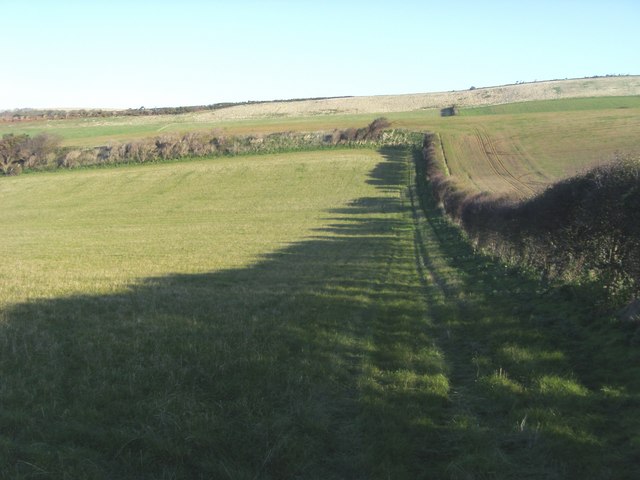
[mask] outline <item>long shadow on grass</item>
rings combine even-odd
[[[176,275],[147,279],[122,293],[100,296],[77,296],[16,305],[6,312],[0,336],[0,475],[9,478],[409,478],[570,477],[585,470],[583,460],[602,477],[621,477],[621,466],[636,474],[629,425],[615,438],[606,422],[622,423],[610,409],[618,408],[626,415],[636,406],[637,389],[611,378],[609,394],[598,391],[613,364],[603,365],[603,372],[591,374],[585,351],[576,347],[579,329],[561,318],[570,301],[537,306],[536,284],[504,271],[487,260],[474,256],[448,226],[436,218],[414,231],[409,200],[402,201],[410,160],[405,149],[384,149],[384,160],[372,171],[369,181],[389,195],[361,199],[328,213],[325,226],[313,233],[314,237],[266,256],[254,266],[200,275]],[[417,276],[414,249],[420,250],[421,282]],[[602,462],[594,456],[615,447]]]
[[[534,279],[473,252],[470,246],[442,216],[429,192],[421,162],[416,158],[418,189],[414,200],[430,218],[417,219],[422,269],[428,285],[426,289],[430,314],[436,321],[439,343],[447,358],[452,391],[451,427],[445,437],[455,455],[448,467],[449,475],[463,478],[640,478],[640,451],[638,442],[640,429],[640,359],[634,337],[636,326],[612,324],[607,313],[596,308],[588,287],[546,286]]]
[[[419,408],[410,416],[376,406],[385,403],[385,365],[401,365],[401,356],[422,346],[424,307],[413,267],[410,218],[400,197],[409,164],[404,149],[383,150],[384,161],[371,172],[369,181],[387,194],[357,200],[342,209],[327,212],[326,228],[313,232],[313,237],[268,255],[251,267],[194,275],[172,275],[140,281],[125,292],[109,295],[82,295],[15,305],[4,313],[5,322],[0,331],[0,476],[8,478],[262,478],[370,478],[390,472],[411,472],[421,468],[405,445],[428,427],[418,424]],[[424,389],[415,391],[411,402],[429,404],[432,397],[441,404],[443,396]],[[395,350],[380,351],[389,345],[385,337],[394,338]],[[438,362],[424,367],[440,374]],[[386,424],[392,429],[387,433],[378,426]]]

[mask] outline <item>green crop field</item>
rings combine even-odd
[[[640,153],[640,145],[637,140],[640,129],[640,106],[634,97],[627,101],[599,99],[587,102],[581,99],[546,102],[531,102],[526,106],[530,111],[525,111],[525,104],[513,105],[470,110],[474,115],[467,115],[463,109],[460,116],[444,118],[440,125],[434,125],[433,131],[439,132],[449,172],[480,192],[509,193],[524,197],[532,195],[554,181],[577,173],[597,164],[609,162],[619,155],[636,155]],[[629,108],[620,108],[611,104],[627,104]]]
[[[254,479],[261,478],[639,478],[640,387],[637,348],[629,345],[629,334],[561,290],[541,290],[536,282],[476,254],[438,214],[414,171],[414,152],[404,147],[378,150],[347,150],[186,161],[156,165],[29,174],[0,180],[0,224],[6,249],[0,267],[0,478],[183,479],[210,478]]]
[[[580,111],[640,108],[640,96],[622,96],[618,97],[599,97],[543,100],[513,103],[498,105],[462,109],[459,115],[470,116],[497,114],[503,115],[508,114],[578,111]]]

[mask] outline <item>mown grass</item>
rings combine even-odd
[[[638,478],[639,468],[638,356],[617,325],[593,320],[598,314],[566,292],[548,288],[473,253],[455,229],[447,224],[430,202],[425,184],[414,188],[413,157],[410,149],[389,148],[379,151],[326,152],[211,160],[115,169],[30,175],[0,182],[5,205],[0,220],[12,250],[2,268],[2,324],[0,328],[0,475],[9,478],[565,478]]]

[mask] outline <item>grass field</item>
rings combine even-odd
[[[556,180],[579,172],[595,164],[610,161],[618,154],[640,155],[640,145],[637,140],[640,132],[640,96],[602,97],[546,100],[460,109],[460,116],[441,117],[439,108],[385,114],[394,127],[418,131],[430,131],[439,133],[450,172],[478,191],[514,194],[521,197],[529,196]],[[214,129],[221,135],[255,135],[286,131],[331,131],[336,128],[361,127],[371,122],[379,114],[322,114],[307,116],[279,116],[273,112],[271,116],[261,118],[216,120],[211,112],[167,116],[99,118],[0,124],[0,133],[39,133],[44,131],[61,136],[65,145],[82,147],[101,145],[170,133]]]
[[[8,133],[33,135],[45,132],[59,136],[64,146],[90,147],[108,144],[112,142],[125,142],[141,138],[160,136],[165,133],[181,133],[204,130],[233,135],[264,134],[286,131],[302,131],[331,130],[335,128],[360,127],[371,122],[373,115],[351,115],[337,116],[325,115],[305,117],[282,118],[276,115],[271,117],[255,119],[216,121],[205,114],[195,113],[189,113],[180,115],[167,115],[144,117],[129,117],[95,118],[25,122],[0,124],[0,134]]]
[[[561,289],[541,292],[538,284],[474,254],[427,200],[426,185],[415,186],[412,151],[401,147],[193,161],[144,166],[25,175],[0,181],[3,204],[0,222],[7,248],[0,269],[0,476],[6,478],[136,478],[324,478],[636,478],[640,475],[639,356],[622,327],[605,321]]]
[[[464,116],[470,116],[496,114],[518,114],[552,112],[583,111],[640,108],[640,96],[613,96],[609,97],[598,97],[565,99],[543,100],[513,103],[498,105],[464,108],[459,113]]]
[[[431,130],[439,133],[450,172],[480,192],[512,193],[522,197],[529,196],[554,181],[577,173],[595,165],[613,160],[618,155],[640,155],[640,146],[637,141],[640,130],[640,109],[633,99],[626,102],[614,100],[590,99],[580,100],[545,102],[481,109],[467,116],[463,109],[460,116],[446,118]],[[630,105],[623,109],[611,104]]]
[[[310,235],[330,209],[341,207],[357,196],[365,196],[367,185],[361,178],[379,158],[370,152],[343,152],[328,156],[321,152],[301,155],[292,162],[287,157],[269,156],[258,158],[204,160],[160,165],[149,168],[132,166],[105,170],[65,171],[4,179],[0,186],[4,206],[1,223],[4,237],[15,253],[2,267],[14,280],[13,291],[0,290],[0,298],[8,302],[22,301],[49,295],[70,295],[90,287],[99,295],[123,288],[137,279],[172,273],[189,274],[244,267],[259,261],[263,255]]]

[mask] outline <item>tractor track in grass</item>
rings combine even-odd
[[[625,334],[616,327],[599,331],[588,327],[592,311],[575,298],[567,297],[560,288],[549,292],[549,298],[540,299],[537,280],[500,264],[474,250],[458,229],[445,218],[432,197],[421,158],[416,157],[415,174],[408,179],[408,192],[414,231],[414,250],[416,270],[422,286],[426,309],[425,319],[436,347],[444,356],[449,384],[448,402],[441,412],[439,429],[446,433],[436,439],[447,446],[445,476],[432,478],[603,478],[638,478],[637,448],[629,448],[628,432],[637,431],[637,417],[630,412],[637,411],[639,398],[636,382],[624,381],[625,389],[618,398],[607,394],[609,385],[638,370],[626,358],[632,353],[623,347],[624,354],[618,356],[613,345],[600,349],[603,334],[620,339]]]
[[[495,144],[488,133],[479,128],[475,128],[475,136],[484,153],[486,162],[495,175],[503,180],[510,185],[515,192],[520,196],[526,197],[537,192],[536,190],[516,176],[510,170],[501,159],[501,154],[498,150]]]

